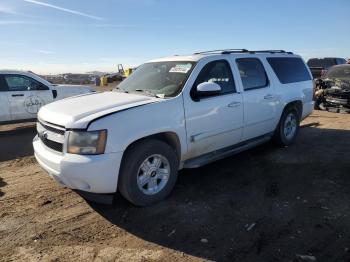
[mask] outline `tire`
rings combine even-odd
[[[276,144],[283,147],[291,145],[295,140],[298,134],[299,130],[300,120],[300,116],[297,109],[294,107],[287,107],[283,112],[280,120],[275,132],[273,139]]]
[[[179,163],[177,155],[174,149],[164,142],[154,139],[148,139],[136,143],[127,150],[123,159],[119,177],[118,188],[123,197],[132,203],[137,206],[146,206],[151,205],[167,197],[173,189],[177,179]],[[143,184],[148,181],[148,183]]]
[[[314,104],[314,109],[317,110],[321,110],[320,107],[320,103],[319,99],[317,99]]]

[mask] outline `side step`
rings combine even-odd
[[[218,160],[222,159],[235,154],[239,153],[248,149],[252,148],[269,141],[271,139],[272,135],[273,134],[268,134],[252,139],[248,140],[232,146],[211,152],[195,158],[191,159],[185,161],[183,168],[197,168]]]

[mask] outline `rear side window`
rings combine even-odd
[[[291,83],[311,80],[311,76],[305,64],[302,60],[303,59],[292,57],[288,57],[290,58],[267,58],[267,60],[271,66],[273,70],[282,84],[286,84]]]
[[[221,94],[233,93],[236,91],[233,77],[231,69],[229,63],[225,60],[218,60],[216,61],[210,62],[206,65],[203,68],[199,74],[196,80],[194,85],[194,89],[200,84],[204,82],[213,82],[221,86]]]
[[[346,60],[342,58],[337,58],[337,64],[345,64],[346,62]]]
[[[337,64],[336,59],[332,58],[313,58],[309,60],[308,59],[307,65],[310,67],[320,67],[326,69],[327,69]]]
[[[243,86],[244,90],[249,90],[266,87],[268,83],[267,75],[263,66],[260,60],[255,58],[239,58],[241,59],[236,59],[236,63],[238,67]]]

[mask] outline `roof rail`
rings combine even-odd
[[[203,54],[215,54],[215,53],[219,54],[223,54],[240,53],[252,53],[250,54],[259,53],[272,53],[270,54],[278,53],[293,54],[293,52],[288,52],[284,50],[256,50],[252,51],[245,49],[221,49],[217,50],[214,50],[198,52],[194,53],[194,55]]]
[[[250,52],[246,49],[217,49],[219,50],[214,50],[198,52],[194,53],[195,55],[202,54],[219,53],[224,54],[237,53],[241,53]]]
[[[253,51],[248,51],[251,53],[280,53],[293,54],[293,52],[288,52],[284,50],[257,50]]]

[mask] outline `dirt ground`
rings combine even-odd
[[[301,124],[319,122],[319,126],[304,126],[300,131],[298,139],[294,145],[287,148],[277,148],[270,143],[201,168],[181,171],[177,184],[172,194],[164,201],[152,207],[142,208],[134,207],[118,195],[113,206],[89,203],[67,188],[61,188],[40,168],[32,155],[31,141],[36,131],[32,126],[2,127],[0,134],[0,261],[201,261],[205,260],[228,261],[350,261],[350,115],[317,111]]]

